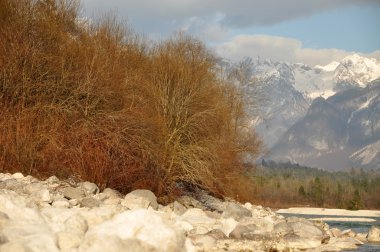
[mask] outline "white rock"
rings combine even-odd
[[[59,180],[56,176],[52,176],[45,180],[47,183],[55,183],[59,182]]]
[[[24,178],[24,175],[22,173],[18,172],[19,173],[15,173],[11,176],[16,179],[20,179]]]
[[[153,252],[157,250],[139,240],[135,239],[125,239],[123,240],[116,236],[105,236],[103,237],[87,237],[85,241],[81,245],[78,250],[78,252],[106,252],[104,251],[111,252]]]
[[[79,201],[78,199],[71,199],[67,202],[69,202],[70,206],[73,206],[71,207],[78,205]]]
[[[90,227],[101,224],[102,223],[109,220],[116,214],[120,213],[121,209],[117,206],[110,205],[110,206],[105,207],[103,206],[95,208],[90,209],[82,208],[80,210],[81,215],[86,219],[89,226]]]
[[[227,218],[231,217],[238,221],[239,220],[244,217],[250,217],[252,216],[252,212],[239,204],[231,202],[227,202],[226,207],[222,215],[222,217]]]
[[[83,182],[79,184],[79,187],[84,191],[86,195],[94,195],[98,193],[99,193],[99,189],[97,185],[93,183],[89,182],[85,181],[87,182]]]
[[[231,218],[226,218],[228,219],[223,219],[220,221],[222,225],[221,226],[221,231],[228,237],[230,234],[236,227],[239,224],[235,219]]]
[[[41,202],[52,202],[52,198],[49,191],[50,190],[44,189],[39,191],[35,194],[36,201],[37,200]]]
[[[194,235],[190,237],[190,238],[193,244],[194,245],[198,247],[200,251],[206,251],[210,250],[216,246],[216,239],[215,239],[212,237],[205,235]]]
[[[196,208],[190,208],[183,214],[179,217],[179,220],[185,221],[189,223],[194,226],[201,225],[206,225],[210,226],[210,227],[216,223],[216,220],[207,216],[207,215],[203,210]]]
[[[380,242],[380,227],[376,226],[372,226],[369,231],[368,234],[367,238],[369,242]]]
[[[116,236],[121,239],[136,238],[154,247],[159,251],[181,251],[184,246],[185,237],[182,231],[177,229],[170,223],[161,216],[163,215],[156,212],[143,209],[127,211],[117,215],[112,219],[92,228],[87,232],[86,237],[102,237],[107,235],[110,236]]]
[[[53,233],[47,226],[45,223],[35,222],[36,223],[30,222],[23,222],[19,221],[14,223],[11,225],[6,227],[3,232],[9,240],[9,241],[23,244],[24,246],[29,248],[32,251],[50,251],[54,252],[59,251],[57,247],[56,242],[57,242],[56,237]]]
[[[107,198],[109,199],[105,199],[103,202],[103,204],[108,205],[116,205],[120,204],[121,200],[120,198]]]
[[[77,248],[81,244],[82,240],[82,237],[81,237],[76,234],[75,234],[68,232],[60,232],[57,234],[58,238],[58,246],[60,249],[65,251]]]
[[[68,232],[73,233],[77,235],[82,236],[86,233],[88,229],[88,225],[87,221],[82,215],[78,214],[75,214],[71,216],[64,222],[65,228],[65,230]]]
[[[84,197],[85,195],[85,193],[81,188],[67,187],[65,188],[64,188],[62,192],[65,198],[70,199],[80,199]]]
[[[0,245],[0,252],[30,252],[30,249],[24,246],[23,244],[15,242],[9,242],[2,245]]]
[[[26,219],[35,221],[37,220],[41,220],[41,216],[35,207],[27,200],[23,197],[12,191],[8,190],[3,190],[0,195],[0,211],[6,214],[11,219]]]
[[[53,207],[60,208],[66,208],[70,207],[70,203],[67,200],[63,199],[62,200],[54,201],[52,204]]]
[[[114,198],[121,199],[121,196],[119,192],[110,188],[105,188],[102,193],[106,195],[110,199]]]
[[[156,210],[158,207],[157,199],[156,197],[151,191],[147,190],[134,190],[126,195],[123,200],[121,204],[127,207],[132,210],[136,209],[140,209],[142,208],[147,209],[149,206]]]
[[[100,203],[100,201],[91,197],[88,197],[81,199],[80,202],[81,207],[86,207],[90,208],[99,207]]]

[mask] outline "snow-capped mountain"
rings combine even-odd
[[[270,159],[285,161],[286,160],[306,165],[329,169],[342,169],[356,166],[377,169],[380,165],[380,150],[379,146],[380,136],[380,79],[372,82],[364,88],[357,87],[341,91],[332,96],[327,99],[320,97],[314,100],[307,112],[305,116],[296,123],[285,133],[271,150],[269,156]]]
[[[275,62],[261,58],[253,59],[248,58],[236,65],[224,62],[227,66],[226,68],[228,73],[237,83],[240,87],[248,104],[255,104],[259,99],[260,109],[259,113],[254,105],[252,109],[249,105],[247,111],[251,118],[251,127],[255,129],[264,140],[267,147],[271,147],[286,131],[290,127],[300,118],[304,116],[310,104],[310,100],[306,98],[302,93],[296,90],[293,66],[290,64],[282,62]]]
[[[337,92],[348,88],[357,87],[365,87],[366,84],[380,77],[380,62],[375,59],[371,59],[363,57],[357,54],[353,54],[344,58],[340,63],[335,61],[325,66],[320,66],[318,65],[313,68],[303,64],[293,64],[295,79],[295,86],[297,90],[301,92],[306,96],[312,99],[319,97],[327,98],[333,95]]]
[[[299,63],[294,64],[283,62],[276,62],[269,59],[254,58],[254,59],[248,58],[238,64],[233,64],[227,61],[223,61],[224,67],[230,73],[237,70],[237,81],[245,94],[248,100],[257,100],[257,92],[264,99],[260,101],[262,109],[258,117],[256,110],[248,109],[248,113],[251,114],[252,120],[251,124],[263,139],[267,147],[271,148],[289,128],[306,115],[307,110],[315,98],[322,97],[326,99],[341,91],[354,87],[365,87],[368,82],[380,77],[380,62],[375,59],[370,59],[354,54],[345,58],[339,62],[332,62],[328,65],[311,67],[305,64]]]

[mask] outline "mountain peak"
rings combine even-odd
[[[348,84],[351,86],[356,86],[365,87],[367,83],[368,83],[380,77],[380,62],[373,58],[368,58],[361,56],[357,54],[353,54],[344,58],[336,69],[334,78],[336,83],[341,84],[339,83]]]

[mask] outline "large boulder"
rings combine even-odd
[[[80,199],[84,197],[85,197],[85,192],[80,188],[71,187],[67,187],[63,190],[62,194],[63,192],[64,197],[70,200],[71,199]]]
[[[146,190],[138,189],[140,190],[135,190],[127,194],[121,204],[126,207],[132,210],[144,208],[146,209],[149,207],[151,207],[156,210],[158,207],[157,199],[153,192]]]
[[[241,205],[236,203],[230,202],[229,201],[226,205],[226,209],[224,211],[222,215],[222,217],[227,218],[231,217],[238,221],[244,217],[252,217],[252,212]]]
[[[367,238],[369,242],[380,242],[380,227],[376,226],[372,226],[369,231],[367,237]]]
[[[165,219],[163,215],[156,212],[144,209],[139,209],[137,210],[126,211],[113,217],[111,220],[103,222],[102,224],[95,226],[88,231],[85,236],[85,243],[89,240],[96,240],[96,237],[102,237],[109,236],[116,237],[122,240],[129,239],[137,239],[153,247],[158,251],[167,251],[169,252],[182,251],[184,247],[185,237],[182,231],[175,228],[169,221]]]

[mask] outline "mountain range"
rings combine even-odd
[[[370,59],[354,53],[339,62],[332,62],[328,65],[312,67],[301,63],[276,62],[271,60],[258,58],[245,60],[243,65],[245,78],[240,83],[242,89],[247,97],[260,95],[264,97],[259,115],[256,110],[247,109],[251,116],[251,125],[262,138],[268,150],[264,158],[279,161],[288,161],[325,169],[334,170],[355,167],[380,169],[380,80],[380,62],[375,59]]]

